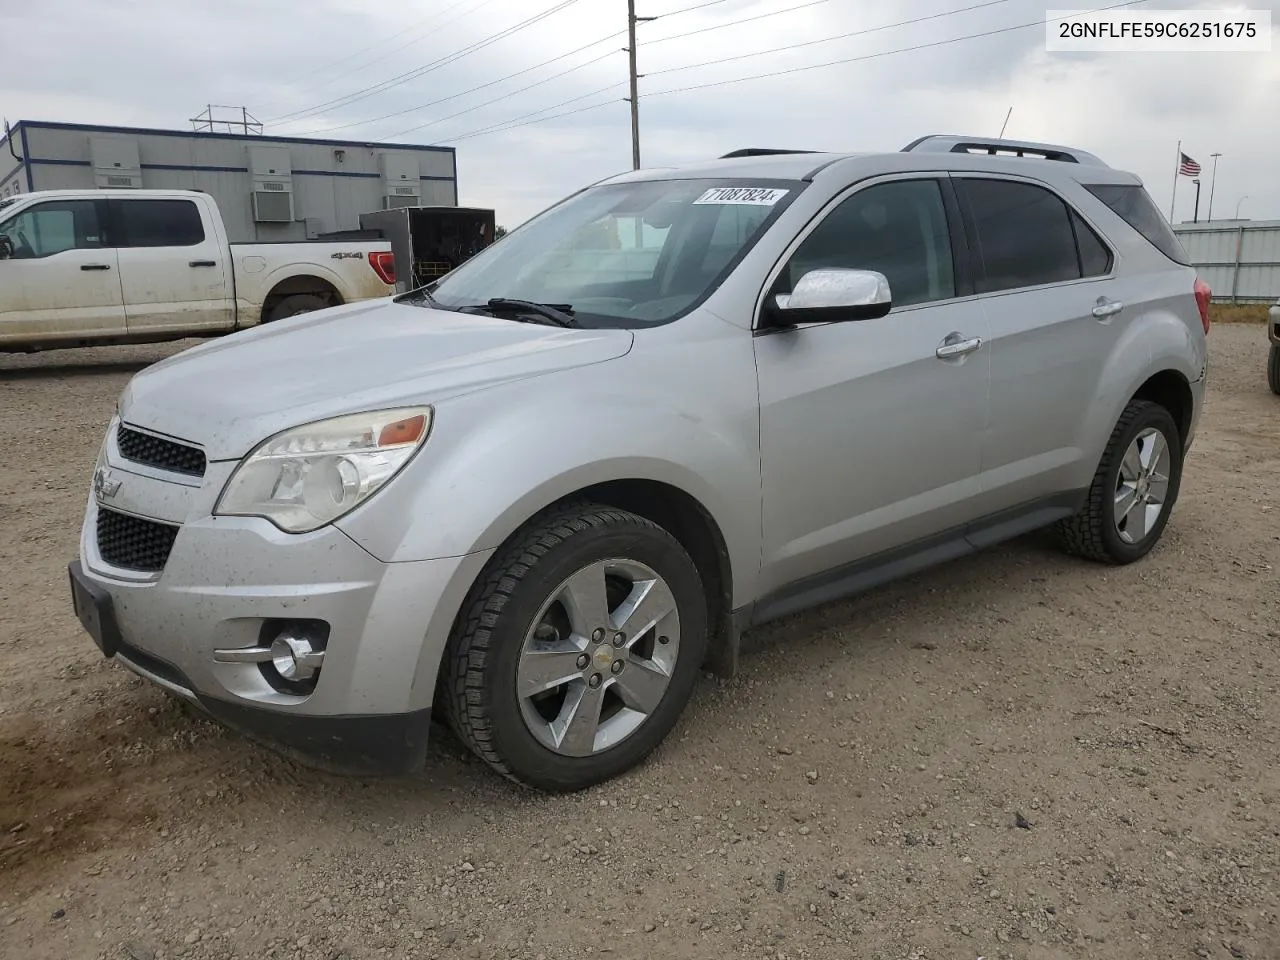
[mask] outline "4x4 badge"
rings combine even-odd
[[[106,468],[100,468],[94,473],[93,488],[97,496],[101,499],[108,499],[114,497],[121,485],[121,481],[113,477]]]

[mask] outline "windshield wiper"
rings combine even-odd
[[[523,311],[541,316],[559,326],[567,328],[581,326],[572,314],[572,306],[568,304],[545,304],[519,299],[497,297],[487,300],[487,308],[491,310],[510,310]]]

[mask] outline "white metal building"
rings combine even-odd
[[[232,242],[297,240],[336,230],[358,229],[360,214],[396,207],[458,204],[455,150],[451,147],[369,143],[222,133],[114,127],[20,120],[0,143],[0,197],[42,189],[91,189],[98,187],[193,189],[210,194],[220,207]]]
[[[1176,224],[1174,230],[1203,280],[1211,287],[1214,300],[1232,302],[1272,302],[1280,298],[1280,220],[1263,221],[1241,220],[1217,220],[1208,222]]]

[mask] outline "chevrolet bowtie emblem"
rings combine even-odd
[[[99,499],[108,499],[115,496],[121,485],[121,481],[112,476],[109,470],[100,467],[95,473],[93,481],[93,490]]]

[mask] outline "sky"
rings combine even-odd
[[[189,120],[211,103],[246,107],[272,134],[456,145],[461,204],[496,208],[498,222],[511,228],[577,188],[632,167],[627,91],[626,0],[407,0],[378,4],[331,0],[112,0],[0,0],[0,111],[6,118],[190,129]],[[1280,0],[1251,0],[1246,4],[1146,0],[1132,9],[1267,9],[1274,22],[1271,53],[1047,53],[1045,28],[1034,24],[1046,17],[1045,3],[1010,0],[638,0],[639,28],[641,165],[668,166],[703,160],[746,146],[858,151],[896,150],[924,133],[996,136],[1011,106],[1006,137],[1078,146],[1140,176],[1167,216],[1179,148],[1204,167],[1200,217],[1207,217],[1213,153],[1219,153],[1213,217],[1280,218]],[[1174,221],[1191,220],[1195,187],[1180,177]],[[1048,9],[1099,9],[1117,0],[1059,1]]]

